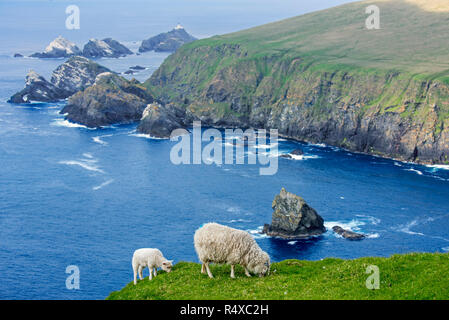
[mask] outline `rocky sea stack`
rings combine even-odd
[[[147,91],[137,80],[133,80],[129,81],[111,72],[106,72],[98,75],[93,85],[82,91],[80,91],[70,97],[67,104],[60,113],[66,114],[66,119],[75,122],[83,124],[89,127],[99,127],[119,123],[130,123],[140,120],[143,112],[147,105],[153,102],[153,98]]]
[[[174,130],[184,128],[186,127],[180,119],[184,117],[186,111],[173,105],[166,105],[164,106],[158,103],[152,103],[154,104],[149,104],[143,113],[141,121],[137,129],[139,132],[151,135],[152,137],[163,138],[170,138],[171,134]]]
[[[119,42],[110,38],[106,38],[102,40],[94,39],[90,39],[88,43],[84,46],[83,51],[83,56],[90,58],[99,58],[103,57],[114,58],[122,57],[124,56],[134,54],[128,48]]]
[[[80,55],[81,51],[74,43],[66,39],[61,36],[59,36],[49,44],[46,48],[44,52],[40,53],[35,53],[29,56],[31,57],[40,58],[58,58],[69,57],[75,55]]]
[[[311,207],[306,203],[304,199],[292,193],[288,192],[282,187],[280,194],[276,195],[272,204],[273,212],[271,225],[265,224],[262,233],[272,236],[288,239],[304,239],[312,236],[316,236],[320,235],[326,231],[323,218]]]
[[[139,48],[139,52],[153,51],[160,52],[173,52],[177,50],[181,46],[186,43],[188,43],[197,40],[197,39],[189,34],[182,26],[178,25],[177,27],[172,30],[168,32],[157,35],[146,40],[143,40]]]

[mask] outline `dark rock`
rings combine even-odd
[[[83,51],[83,56],[90,58],[99,58],[104,57],[115,58],[122,57],[127,55],[134,54],[128,48],[117,41],[110,38],[106,38],[102,40],[92,39],[84,46]]]
[[[281,158],[292,159],[292,156],[289,154],[284,154],[280,155]]]
[[[360,240],[365,238],[365,235],[361,234],[348,230],[346,230],[339,226],[334,226],[332,229],[334,232],[342,236],[347,239],[352,240]]]
[[[302,239],[314,236],[320,235],[326,231],[323,222],[324,222],[323,218],[300,197],[292,193],[288,192],[282,187],[280,194],[275,196],[272,204],[273,212],[271,225],[266,224],[262,232],[270,236],[280,237],[286,239]]]
[[[14,103],[28,103],[33,101],[48,102],[55,102],[66,97],[66,92],[57,87],[32,70],[26,75],[26,81],[25,88],[11,97],[7,102]]]
[[[136,65],[137,66],[133,66],[129,67],[129,69],[134,70],[145,70],[146,68],[142,66]]]
[[[302,155],[304,154],[302,150],[300,149],[296,149],[292,151],[289,153],[292,155]]]
[[[67,106],[60,112],[66,115],[66,119],[75,122],[83,124],[89,127],[99,127],[119,123],[129,123],[141,120],[142,114],[148,103],[153,102],[153,98],[142,85],[135,80],[129,81],[122,77],[110,72],[106,72],[98,75],[94,84],[86,89],[78,92],[70,97]]]
[[[129,74],[133,74],[136,73],[132,70],[128,70],[123,73],[129,75]]]
[[[184,124],[181,119],[185,116],[185,109],[178,108],[173,105],[162,105],[158,103],[154,103],[147,106],[143,113],[141,121],[137,129],[139,132],[151,135],[151,136],[161,138],[169,138],[172,132],[177,129],[186,128]]]
[[[176,28],[168,32],[160,34],[151,38],[142,41],[141,45],[139,48],[139,52],[153,51],[160,52],[173,52],[177,50],[181,46],[186,43],[196,40],[196,38],[187,33],[183,27],[177,26]]]
[[[110,71],[109,69],[94,62],[84,57],[78,56],[73,56],[54,70],[52,74],[51,81],[54,85],[68,92],[67,97],[94,84],[96,78],[99,74]]]
[[[23,55],[19,53],[15,53],[13,57],[15,58],[19,58],[23,57]]]
[[[75,55],[80,55],[81,51],[74,43],[69,41],[61,36],[59,36],[49,44],[46,48],[44,52],[40,53],[35,53],[29,56],[31,57],[40,58],[56,58],[69,57]]]

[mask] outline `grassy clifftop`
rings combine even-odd
[[[162,272],[151,281],[146,278],[135,285],[131,282],[120,291],[112,292],[107,299],[114,300],[158,300],[171,299],[175,300],[206,299],[213,299],[217,300],[226,299],[310,299],[449,299],[449,254],[431,254],[418,254],[396,255],[389,258],[362,258],[354,260],[326,259],[319,261],[310,261],[288,260],[272,264],[270,276],[262,278],[255,277],[247,278],[242,268],[237,267],[236,279],[229,278],[230,266],[211,266],[215,279],[210,279],[204,274],[200,273],[201,265],[194,263],[181,262],[175,265],[173,271],[169,274]],[[371,275],[366,273],[366,268],[371,265],[376,265],[379,269],[380,288],[376,290],[370,290],[366,288],[366,279]]]
[[[449,34],[446,30],[449,20],[449,3],[441,0],[383,0],[357,2],[234,33],[193,42],[182,47],[167,59],[145,84],[156,98],[185,107],[189,119],[199,119],[209,125],[267,128],[277,128],[282,135],[305,141],[322,142],[352,150],[423,163],[449,163]],[[373,3],[380,8],[381,30],[368,30],[365,26],[365,8]]]

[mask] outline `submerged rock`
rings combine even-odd
[[[80,55],[81,51],[74,43],[66,39],[61,36],[59,36],[49,44],[46,48],[44,52],[40,53],[35,53],[29,56],[31,57],[42,58],[56,58],[69,57],[75,55]]]
[[[197,40],[197,39],[188,33],[186,31],[182,26],[178,25],[177,27],[172,30],[168,32],[157,35],[146,40],[143,40],[139,48],[139,52],[153,51],[160,52],[173,52],[177,50],[181,46],[186,43],[188,43]]]
[[[142,114],[148,103],[153,102],[153,98],[141,84],[136,80],[129,81],[122,77],[110,72],[106,72],[98,75],[94,84],[86,89],[78,92],[69,98],[67,106],[64,107],[61,113],[66,115],[66,119],[75,122],[83,124],[89,127],[97,127],[120,123],[129,123],[141,120]]]
[[[365,238],[365,235],[348,230],[346,230],[339,226],[334,226],[332,229],[334,232],[342,236],[347,239],[352,240],[360,240]]]
[[[326,231],[323,218],[299,196],[289,192],[282,188],[280,194],[275,196],[272,204],[273,212],[271,225],[265,224],[262,232],[270,236],[280,237],[286,239],[302,239],[314,236],[320,235]]]
[[[141,121],[137,129],[139,132],[151,135],[151,136],[159,138],[169,138],[172,132],[177,129],[186,128],[186,127],[181,119],[185,116],[185,110],[177,107],[173,105],[162,105],[158,103],[152,103],[147,106],[143,113]]]
[[[88,43],[84,46],[83,51],[83,56],[90,58],[96,58],[105,57],[116,58],[121,57],[132,54],[134,53],[128,49],[128,48],[119,42],[110,38],[106,38],[102,40],[94,39],[90,39]]]
[[[11,97],[7,102],[14,103],[29,103],[33,101],[46,102],[55,102],[61,99],[65,98],[67,93],[63,90],[57,87],[32,70],[27,74],[26,79],[25,88]]]

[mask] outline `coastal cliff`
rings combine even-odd
[[[175,104],[186,109],[183,121],[189,123],[194,120],[201,120],[205,125],[274,128],[283,136],[313,143],[324,143],[356,151],[420,163],[449,163],[449,52],[443,49],[449,44],[449,36],[443,29],[449,16],[449,4],[443,3],[436,9],[416,0],[391,1],[385,0],[359,2],[301,16],[228,35],[218,36],[184,45],[168,58],[145,84],[151,93],[162,102]],[[371,4],[379,5],[382,14],[382,28],[378,30],[366,30],[364,9]],[[431,34],[440,34],[437,39]]]

